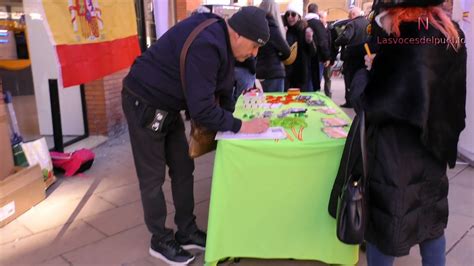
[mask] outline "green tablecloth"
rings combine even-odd
[[[300,141],[287,129],[295,141],[285,140],[229,140],[219,141],[215,157],[209,214],[207,241],[205,259],[207,265],[215,265],[219,260],[229,257],[269,258],[316,260],[331,264],[356,264],[358,260],[358,246],[344,244],[336,238],[336,222],[328,213],[327,209],[330,193],[338,168],[344,145],[346,139],[331,139],[321,131],[322,125],[321,118],[335,116],[351,120],[330,99],[318,93],[313,93],[313,99],[323,99],[328,106],[340,111],[335,115],[327,115],[314,111],[315,107],[308,107],[307,117],[308,128],[304,129],[303,141]],[[238,102],[235,116],[242,117],[244,112]],[[291,107],[305,107],[305,104],[296,103],[284,106],[280,110]]]

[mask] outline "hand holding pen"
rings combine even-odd
[[[375,58],[376,54],[372,54],[367,43],[365,43],[364,46],[366,53],[365,57],[364,55],[365,65],[367,66],[367,70],[371,70],[373,59]]]

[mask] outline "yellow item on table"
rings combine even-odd
[[[300,95],[300,89],[298,88],[291,88],[289,89],[288,89],[287,93],[289,94],[287,95],[297,96],[295,95]]]

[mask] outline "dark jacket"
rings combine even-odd
[[[448,218],[448,204],[447,197],[449,184],[446,174],[446,166],[454,167],[456,159],[458,138],[464,127],[466,91],[466,51],[464,44],[458,52],[444,44],[439,45],[417,44],[408,45],[396,44],[382,44],[389,39],[378,39],[379,50],[374,60],[367,86],[362,96],[362,107],[365,111],[367,119],[367,137],[369,180],[368,194],[369,204],[369,213],[366,240],[375,245],[385,254],[395,256],[407,255],[411,247],[424,241],[440,237],[444,232]],[[346,147],[330,200],[329,213],[335,217],[337,200],[345,175],[344,167],[347,163],[360,173],[360,163],[359,154],[349,155]],[[443,34],[432,26],[427,30],[418,30],[418,23],[405,23],[400,26],[401,37],[416,40],[436,38],[444,40]],[[359,138],[354,134],[350,138]]]
[[[360,16],[353,19],[347,23],[344,30],[338,38],[336,39],[335,44],[339,46],[351,46],[360,44],[366,42],[367,38],[367,31],[368,21],[364,16]]]
[[[313,31],[314,32],[313,37],[315,43],[317,47],[317,55],[318,59],[320,62],[324,62],[328,60],[330,60],[330,53],[328,35],[327,31],[323,24],[319,19],[314,18],[307,21],[308,25]]]
[[[234,70],[235,60],[232,53],[226,23],[221,19],[216,23],[209,26],[200,33],[193,42],[188,51],[185,70],[187,95],[185,100],[181,84],[179,63],[181,50],[187,37],[196,26],[208,18],[220,18],[212,14],[198,14],[188,18],[177,24],[169,30],[143,54],[136,59],[124,81],[124,86],[145,99],[157,108],[176,113],[187,108],[192,119],[205,126],[214,130],[239,132],[242,121],[231,116],[234,109],[234,102],[232,98],[232,92],[234,80]],[[215,104],[215,95],[219,96],[221,108]]]
[[[260,48],[257,57],[257,68],[256,77],[259,79],[268,79],[285,78],[285,69],[282,61],[289,57],[290,53],[290,49],[275,20],[271,15],[267,15],[267,19],[270,31],[270,38],[266,45]]]
[[[335,41],[337,37],[337,33],[333,28],[331,24],[328,24],[327,30],[329,47],[330,53],[330,63],[332,64],[336,61],[338,52],[339,52],[339,47],[335,45]]]
[[[305,37],[305,29],[303,21],[299,21],[293,26],[289,26],[286,35],[286,40],[290,47],[293,43],[298,42],[297,47],[298,47],[296,59],[292,65],[286,66],[287,88],[303,88],[307,82],[309,73],[308,72],[311,57],[316,54],[316,47],[315,42],[307,43]]]
[[[343,52],[341,52],[341,58],[346,64],[349,63],[351,67],[355,69],[364,67],[364,59],[365,51],[363,45],[368,39],[367,28],[368,24],[368,20],[363,16],[359,16],[347,23],[343,32],[335,41],[335,46],[343,46]]]

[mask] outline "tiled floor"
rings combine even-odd
[[[124,135],[118,138],[110,140],[96,149],[96,160],[92,168],[83,175],[72,177],[62,178],[48,190],[48,198],[11,223],[0,229],[0,265],[128,265],[139,266],[164,264],[148,255],[147,250],[150,236],[143,221],[141,204],[128,136]],[[448,171],[450,182],[450,220],[446,231],[447,241],[447,257],[448,265],[474,265],[474,181],[474,169],[459,163],[455,168]],[[196,160],[195,183],[195,192],[197,223],[203,229],[207,229],[207,221],[212,170],[214,155],[210,154]],[[238,261],[231,260],[221,263],[225,265],[274,265],[278,266],[303,265],[322,265],[318,262],[312,261],[242,259]],[[396,260],[396,265],[421,265],[418,248],[414,247],[410,255]],[[175,228],[172,220],[174,211],[168,180],[164,186],[169,214],[167,222],[168,226]],[[334,98],[337,103],[343,103],[343,80],[334,80]],[[204,256],[203,252],[198,252],[196,261],[192,265],[202,265]],[[362,252],[359,265],[366,265],[364,254]]]

